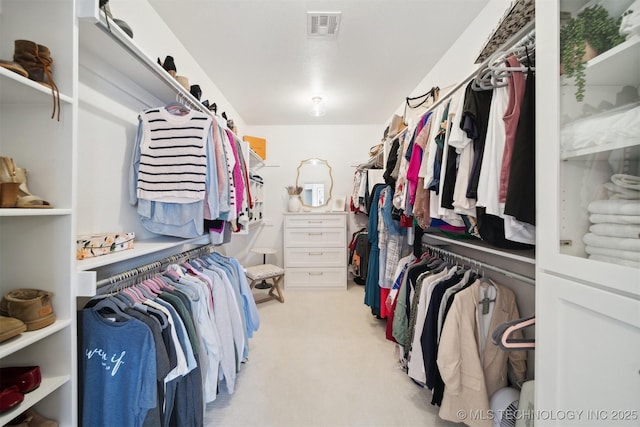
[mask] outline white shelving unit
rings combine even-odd
[[[536,4],[536,19],[544,24],[545,31],[537,33],[537,107],[536,152],[538,200],[545,201],[537,216],[538,227],[536,305],[536,411],[587,410],[581,419],[570,425],[629,425],[638,422],[640,385],[640,272],[637,268],[589,259],[582,241],[590,226],[587,206],[591,201],[607,198],[600,190],[613,174],[625,170],[632,175],[640,175],[640,139],[636,138],[634,143],[617,144],[613,138],[604,144],[573,150],[562,151],[561,118],[566,115],[575,117],[583,106],[575,101],[573,82],[559,75],[559,15],[561,11],[575,12],[576,1],[551,2],[538,0]],[[640,88],[640,45],[638,39],[630,39],[586,63],[586,83],[584,103],[595,106],[604,101],[615,104],[617,95],[625,85]],[[557,419],[535,419],[536,426],[569,425]],[[606,9],[626,7],[622,1],[606,0],[601,2]]]
[[[0,425],[4,425],[30,407],[65,426],[77,425],[76,406],[76,340],[73,237],[75,233],[75,180],[74,163],[76,144],[76,120],[77,112],[75,51],[74,44],[77,36],[74,1],[2,0],[0,18],[0,59],[13,58],[14,40],[23,39],[48,47],[54,60],[53,76],[60,92],[60,121],[51,118],[53,106],[52,95],[50,88],[0,67],[0,156],[12,157],[17,166],[27,168],[28,190],[53,204],[54,209],[0,209],[0,296],[19,288],[34,288],[53,292],[52,305],[57,320],[50,326],[21,334],[0,344],[0,366],[39,366],[42,376],[41,385],[35,390],[26,394],[22,403],[0,415]]]
[[[249,221],[246,227],[237,233],[235,234],[247,235],[250,233],[250,229],[263,223],[264,207],[264,183],[250,178],[249,183],[250,187],[249,190],[252,200],[252,207],[249,208]],[[251,148],[248,142],[244,141],[240,141],[241,150],[248,168],[251,173],[253,173],[265,164],[263,159]]]

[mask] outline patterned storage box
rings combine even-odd
[[[77,237],[77,247],[76,256],[78,260],[104,255],[133,248],[135,233],[103,233],[88,235],[81,235]]]

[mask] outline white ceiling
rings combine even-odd
[[[159,0],[148,0],[245,121],[249,125],[364,124],[383,124],[429,71],[486,4],[487,0]],[[308,12],[343,12],[337,39],[307,38],[307,16]],[[327,113],[318,119],[309,115],[313,96],[323,96]]]

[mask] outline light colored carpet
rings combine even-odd
[[[234,395],[220,393],[215,401],[206,406],[205,426],[276,426],[280,427],[335,426],[459,426],[440,419],[437,414],[438,409],[430,404],[430,392],[415,385],[398,366],[393,344],[385,338],[385,321],[372,317],[369,307],[364,305],[364,287],[350,283],[348,291],[286,291],[284,305],[274,300],[258,305],[261,323],[260,327],[250,342],[249,361],[243,365],[238,377]]]

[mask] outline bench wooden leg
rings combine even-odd
[[[271,288],[269,288],[268,295],[264,297],[255,300],[256,304],[268,301],[276,298],[279,302],[284,303],[284,297],[282,289],[279,283],[282,281],[283,275],[257,279],[250,281],[250,288],[253,290],[256,284],[262,282],[262,280],[269,281],[273,282]]]
[[[282,289],[280,285],[280,283],[283,277],[283,275],[272,277],[273,285],[269,291],[269,295],[279,300],[279,302],[284,303],[284,297]],[[277,295],[274,294],[274,290],[276,294],[277,292]]]

